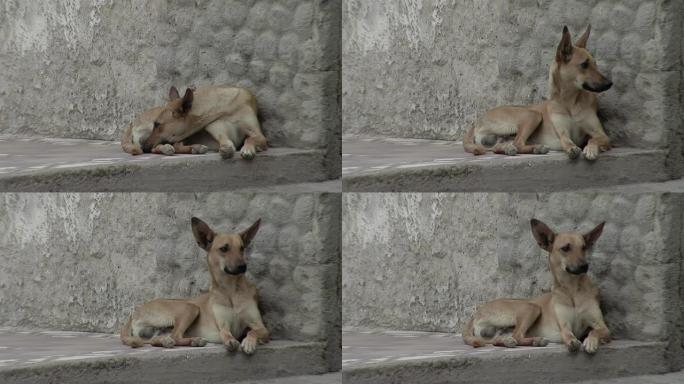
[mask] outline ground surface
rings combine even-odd
[[[342,384],[342,376],[339,372],[330,374],[307,376],[299,376],[287,378],[282,378],[263,380],[251,380],[238,383],[237,384]]]
[[[592,380],[579,382],[575,384],[680,384],[684,383],[684,372],[677,372],[661,375],[651,375],[622,378],[602,380]]]
[[[342,169],[344,190],[351,191],[524,191],[565,190],[641,182],[666,181],[667,177],[664,171],[664,155],[660,151],[628,148],[617,148],[605,153],[594,163],[580,158],[571,162],[564,153],[554,152],[543,155],[529,155],[507,156],[490,153],[478,157],[463,151],[462,142],[416,139],[398,139],[344,135],[343,140],[343,164]]]

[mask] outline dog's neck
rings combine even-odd
[[[232,297],[235,293],[239,291],[243,288],[246,281],[245,274],[239,275],[228,275],[220,280],[215,279],[212,274],[212,281],[210,289],[210,293],[226,297]]]
[[[553,63],[549,72],[549,93],[548,100],[556,102],[560,104],[564,107],[569,110],[574,106],[586,91],[579,89],[577,89],[574,85],[563,87],[559,72],[558,63]]]

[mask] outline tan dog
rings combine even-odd
[[[169,348],[175,345],[184,346],[204,346],[207,342],[224,344],[231,352],[241,348],[245,354],[253,354],[258,343],[265,343],[269,341],[269,332],[264,326],[258,306],[256,287],[245,278],[246,266],[244,251],[258,231],[260,220],[238,234],[217,234],[209,226],[199,219],[193,217],[191,221],[193,233],[198,245],[207,252],[207,261],[211,278],[211,286],[209,292],[192,299],[157,299],[136,307],[121,331],[120,337],[123,343],[135,348],[148,344]]]
[[[464,136],[464,150],[477,155],[482,155],[487,151],[486,144],[495,153],[510,155],[523,154],[544,154],[551,150],[563,150],[573,160],[581,154],[588,160],[596,160],[600,152],[611,148],[610,142],[597,115],[597,99],[596,94],[608,90],[613,83],[600,73],[595,61],[586,48],[591,29],[590,25],[574,46],[568,28],[564,26],[562,38],[549,71],[549,98],[540,104],[531,106],[503,106],[488,110]],[[586,144],[583,151],[577,146]],[[514,135],[513,141],[508,141]]]
[[[125,130],[122,140],[122,147],[127,153],[138,154],[145,152],[159,153],[170,155],[177,153],[205,153],[208,148],[204,143],[196,143],[184,146],[183,141],[189,138],[192,142],[202,130],[215,139],[217,149],[224,158],[231,158],[237,148],[241,149],[241,156],[245,159],[252,159],[258,151],[267,150],[267,142],[261,131],[257,116],[256,98],[247,90],[239,87],[223,86],[208,86],[194,90],[188,87],[182,99],[175,87],[170,88],[169,101],[165,106],[153,108],[143,113]]]
[[[463,339],[465,343],[474,347],[480,347],[489,344],[508,347],[523,346],[545,346],[550,341],[564,343],[570,352],[576,352],[583,346],[586,353],[595,354],[600,343],[610,342],[610,333],[604,321],[599,304],[599,290],[586,274],[588,270],[587,253],[601,235],[604,223],[600,224],[590,232],[583,235],[575,232],[556,233],[539,220],[532,219],[531,224],[534,237],[541,248],[549,252],[549,266],[554,279],[552,291],[535,299],[497,299],[480,306],[463,330]],[[587,335],[582,344],[578,339]],[[505,335],[512,328],[512,336]]]

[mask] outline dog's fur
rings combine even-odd
[[[144,112],[133,121],[124,132],[122,139],[122,147],[125,152],[135,155],[148,152],[170,155],[177,153],[206,153],[208,149],[218,149],[223,158],[231,158],[238,147],[244,159],[253,159],[256,153],[267,149],[267,142],[261,131],[257,115],[256,99],[247,89],[230,86],[207,86],[196,89],[188,88],[182,98],[175,87],[170,87],[168,103],[164,106],[156,107]],[[208,142],[200,133],[205,132],[213,138],[214,142]],[[191,142],[188,146],[182,143],[187,139]]]
[[[551,150],[562,150],[572,159],[577,158],[581,153],[586,160],[596,160],[600,151],[610,150],[611,144],[597,115],[597,99],[596,94],[607,90],[612,86],[612,82],[599,72],[595,61],[586,48],[592,26],[588,26],[583,35],[573,44],[567,26],[563,30],[563,35],[549,72],[549,98],[540,104],[529,106],[501,106],[487,111],[464,135],[464,150],[477,155],[483,155],[488,149],[484,146],[491,146],[491,150],[496,153],[509,155],[524,154],[544,154]],[[585,144],[583,151],[578,147]]]
[[[497,299],[480,306],[464,328],[463,339],[465,343],[474,347],[479,347],[489,344],[508,347],[523,346],[545,346],[549,342],[563,342],[571,352],[577,352],[582,345],[586,353],[595,354],[600,344],[610,342],[610,333],[604,321],[599,304],[599,290],[586,273],[588,269],[587,253],[601,235],[604,222],[586,234],[574,232],[555,233],[545,224],[533,218],[531,224],[533,234],[540,247],[549,252],[549,267],[554,279],[552,291],[534,299]],[[577,339],[585,336],[583,344]],[[512,328],[512,335],[506,334]]]
[[[135,348],[148,344],[169,348],[175,345],[184,346],[204,346],[207,342],[224,344],[231,352],[241,348],[245,354],[252,354],[259,343],[269,342],[269,332],[264,326],[258,306],[256,286],[245,278],[246,264],[244,251],[255,235],[260,225],[260,219],[247,229],[237,234],[216,234],[205,222],[193,217],[191,221],[193,233],[198,245],[207,252],[207,261],[211,278],[211,286],[209,292],[193,299],[157,299],[136,307],[121,330],[120,337],[123,343]]]

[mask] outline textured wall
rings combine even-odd
[[[343,321],[344,326],[457,332],[479,303],[499,297],[530,297],[552,288],[546,252],[539,249],[530,230],[529,219],[535,216],[557,230],[590,230],[602,220],[608,222],[590,257],[590,272],[602,289],[604,312],[610,328],[619,337],[669,340],[679,315],[671,308],[677,308],[682,252],[682,211],[684,207],[684,195],[654,194],[530,194],[344,194],[343,201]]]
[[[61,137],[119,140],[122,130],[137,113],[163,102],[172,84],[182,88],[192,84],[240,84],[252,90],[257,96],[265,134],[273,145],[322,149],[333,142],[329,136],[338,136],[339,124],[340,19],[341,5],[339,0],[163,0],[141,1],[86,0],[32,1],[5,0],[0,4],[0,132]]]
[[[245,228],[261,216],[262,226],[248,252],[248,275],[259,287],[265,322],[275,337],[299,340],[327,340],[339,333],[338,283],[340,268],[339,248],[340,196],[333,194],[274,195],[270,194],[2,194],[0,198],[0,303],[0,325],[93,331],[116,332],[134,305],[158,297],[185,297],[197,295],[209,287],[205,253],[196,244],[191,232],[190,217],[199,216],[219,232]]]
[[[561,35],[562,26],[567,23],[576,38],[590,22],[594,28],[588,47],[598,61],[599,68],[614,81],[615,87],[600,96],[600,112],[610,136],[620,143],[640,147],[663,147],[680,123],[678,117],[682,61],[680,53],[682,2],[658,0],[527,0],[510,2],[506,0],[471,1],[467,0],[385,0],[379,1],[345,0],[343,12],[343,113],[345,133],[445,139],[461,139],[462,134],[485,109],[505,103],[526,104],[539,102],[547,93],[548,69]]]

